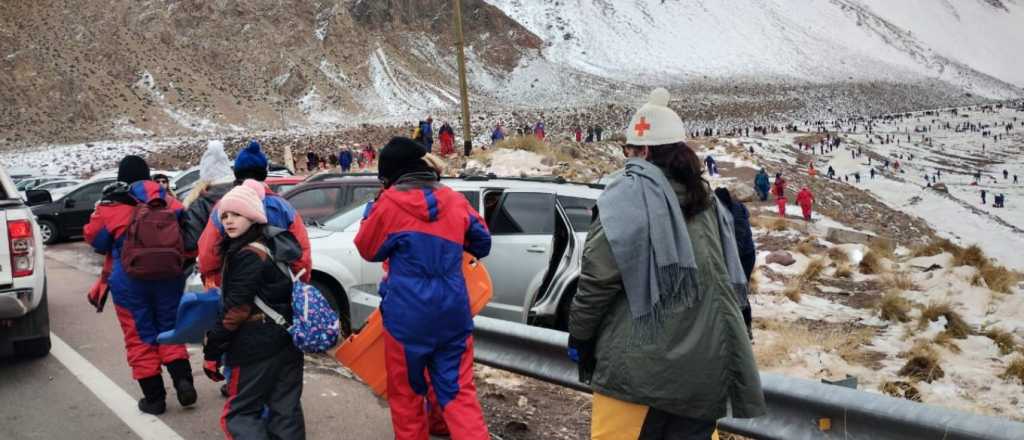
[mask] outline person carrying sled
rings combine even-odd
[[[801,208],[803,216],[806,221],[810,221],[814,199],[812,192],[807,187],[803,187],[798,194],[796,199],[797,203]]]
[[[97,252],[106,255],[105,267],[110,267],[108,282],[118,321],[123,332],[128,361],[134,379],[138,382],[144,396],[137,404],[140,411],[158,416],[166,411],[166,392],[161,367],[167,368],[181,406],[192,406],[197,400],[188,353],[184,344],[158,344],[156,340],[159,333],[173,329],[179,301],[183,293],[185,278],[183,271],[184,252],[179,225],[184,207],[151,178],[149,167],[141,157],[129,155],[123,158],[119,164],[117,182],[109,186],[84,229],[85,240]],[[106,292],[90,292],[90,302],[100,310],[106,298],[94,296]]]
[[[216,383],[225,379],[220,372],[225,353],[230,374],[227,399],[221,418],[221,426],[227,439],[305,439],[306,434],[301,401],[303,386],[303,353],[297,349],[285,327],[274,322],[263,310],[270,309],[282,316],[287,323],[292,322],[292,278],[279,264],[297,260],[302,255],[299,243],[290,232],[269,225],[264,203],[265,189],[262,183],[250,179],[226,193],[217,205],[218,219],[226,235],[220,243],[224,264],[222,284],[222,306],[216,326],[206,334],[204,346],[204,373]],[[265,409],[270,417],[262,417]]]
[[[355,243],[362,257],[373,262],[387,262],[389,271],[378,287],[382,297],[380,308],[383,317],[388,398],[396,440],[427,440],[429,433],[426,397],[430,388],[435,392],[441,414],[453,440],[489,439],[473,380],[473,325],[467,288],[461,271],[463,250],[480,259],[490,252],[491,238],[484,221],[462,195],[439,183],[438,164],[427,156],[423,146],[407,138],[393,138],[382,150],[378,176],[384,186],[374,202],[368,204]]]
[[[580,379],[593,387],[591,439],[710,439],[715,435],[716,421],[722,417],[751,418],[766,414],[766,406],[755,359],[743,322],[740,304],[746,299],[746,281],[737,250],[731,213],[715,198],[701,174],[701,160],[684,142],[686,131],[678,115],[667,107],[669,95],[666,89],[657,89],[631,120],[626,133],[627,147],[639,150],[641,154],[627,160],[623,176],[610,185],[597,201],[597,210],[587,236],[578,290],[572,301],[569,316],[569,346],[578,361]]]

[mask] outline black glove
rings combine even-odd
[[[595,341],[591,340],[584,340],[578,339],[570,334],[568,344],[570,352],[570,357],[572,357],[572,352],[575,351],[576,357],[572,360],[577,361],[579,380],[581,383],[590,384],[596,365],[595,349],[596,345]]]

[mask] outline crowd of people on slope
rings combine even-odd
[[[312,173],[338,168],[343,172],[360,171],[364,171],[370,168],[376,164],[378,152],[370,143],[365,145],[343,145],[336,154],[321,155],[312,149],[307,150],[306,155],[305,168],[297,171]]]

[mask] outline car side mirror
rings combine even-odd
[[[27,190],[26,193],[26,202],[29,206],[33,206],[45,204],[52,202],[52,197],[48,190]]]
[[[67,197],[64,204],[66,208],[72,208],[74,207],[76,203],[74,199],[68,198]]]

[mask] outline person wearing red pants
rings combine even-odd
[[[396,440],[426,440],[429,436],[427,394],[432,389],[451,437],[456,440],[489,439],[473,381],[473,326],[468,293],[461,269],[463,250],[481,259],[490,252],[490,235],[481,217],[462,195],[438,183],[440,169],[431,157],[426,157],[426,148],[408,138],[393,138],[381,152],[378,176],[385,187],[373,202],[368,204],[355,243],[362,257],[375,262],[388,261],[388,272],[379,287],[384,328],[389,405]]]
[[[117,317],[124,334],[128,362],[131,367],[133,378],[138,381],[144,395],[138,404],[139,410],[151,414],[162,414],[166,409],[165,399],[166,395],[161,369],[164,365],[170,374],[180,405],[187,406],[194,404],[197,399],[188,353],[184,344],[157,344],[156,338],[159,333],[174,328],[178,304],[183,292],[185,277],[183,273],[169,279],[149,280],[138,279],[128,275],[121,258],[127,232],[132,223],[138,205],[160,199],[181,218],[183,208],[179,202],[157,183],[151,180],[148,165],[139,156],[126,156],[119,164],[118,181],[104,191],[104,195],[84,229],[85,240],[99,253],[105,254],[111,268],[108,281]]]
[[[775,181],[772,188],[772,193],[776,198],[776,202],[780,218],[781,217],[785,217],[786,213],[786,206],[787,200],[785,196],[785,192],[786,182],[781,173],[777,173]]]
[[[797,204],[801,207],[803,216],[806,221],[811,221],[811,216],[812,208],[814,200],[814,197],[812,193],[807,187],[803,187],[796,197]]]

